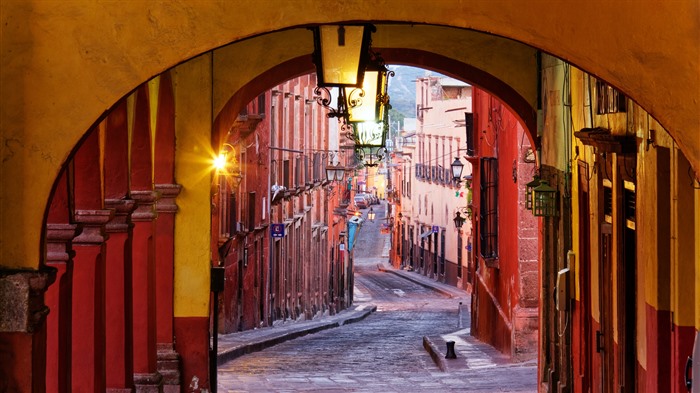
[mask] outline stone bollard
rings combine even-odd
[[[446,359],[455,359],[457,358],[456,355],[454,347],[455,347],[455,341],[448,341],[446,342],[447,346],[447,352],[445,356]]]
[[[458,328],[463,328],[462,317],[462,302],[459,302],[458,311]]]

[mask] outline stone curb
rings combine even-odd
[[[431,357],[436,365],[440,370],[444,372],[448,371],[446,361],[445,363],[444,355],[442,355],[430,338],[424,335],[423,340],[423,347],[428,353]]]
[[[422,286],[426,288],[440,293],[450,298],[455,298],[454,294],[448,291],[438,287],[425,283],[420,280],[413,278],[408,274],[403,273],[394,269],[388,269],[378,264],[378,270],[384,272],[389,272],[414,283]]]
[[[377,306],[371,306],[359,312],[359,315],[351,316],[334,321],[322,322],[313,326],[307,326],[295,329],[290,331],[282,332],[278,335],[273,335],[233,346],[224,350],[219,351],[217,355],[217,363],[221,364],[250,353],[259,351],[290,340],[310,334],[360,321],[376,311]]]

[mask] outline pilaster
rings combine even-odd
[[[55,285],[51,285],[46,291],[45,300],[50,312],[47,318],[47,341],[46,356],[47,364],[54,364],[56,367],[47,367],[46,374],[47,392],[71,393],[71,352],[72,342],[71,338],[73,267],[73,258],[75,254],[72,248],[72,241],[80,229],[76,224],[47,224],[46,234],[47,250],[46,265],[56,268],[56,278]]]
[[[86,391],[105,391],[105,355],[105,242],[107,238],[104,225],[113,218],[114,210],[75,210],[75,222],[82,226],[82,231],[73,240],[73,247],[75,251],[73,266],[72,309],[71,319],[72,323],[72,345],[71,386],[79,386]]]
[[[162,392],[162,376],[157,370],[156,319],[156,274],[155,259],[156,249],[154,241],[155,233],[155,221],[157,214],[155,206],[160,194],[152,190],[130,191],[130,197],[136,201],[136,207],[131,217],[133,223],[132,264],[133,327],[133,361],[134,383],[137,392]]]
[[[106,371],[106,382],[107,392],[131,392],[133,388],[133,356],[132,352],[133,344],[131,327],[132,323],[131,271],[131,234],[133,225],[130,219],[130,215],[136,207],[135,201],[130,199],[106,199],[105,206],[115,211],[114,217],[106,225],[106,231],[109,235],[106,245],[106,276],[110,278],[105,282],[105,302],[107,311],[106,318],[106,348],[105,353],[109,366]]]
[[[164,392],[179,392],[181,382],[179,354],[175,351],[173,342],[174,332],[173,322],[174,316],[173,304],[174,278],[174,217],[178,209],[175,201],[181,190],[182,186],[177,184],[156,184],[155,189],[161,195],[156,205],[158,217],[156,221],[156,241],[158,248],[156,255],[156,269],[158,273],[156,277],[157,331],[157,370],[163,376]]]

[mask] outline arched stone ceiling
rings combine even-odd
[[[535,130],[535,111],[537,95],[537,77],[536,50],[514,41],[473,31],[435,26],[377,25],[377,33],[373,35],[373,47],[379,51],[388,63],[397,63],[430,68],[472,83],[498,96],[513,109],[529,129]],[[313,50],[311,32],[307,29],[293,29],[269,34],[226,46],[214,51],[215,97],[215,112],[219,113],[225,102],[234,113],[261,92],[297,75],[315,71],[309,55]],[[300,42],[299,46],[289,46],[288,42]]]
[[[553,54],[611,83],[637,102],[665,126],[696,170],[700,172],[700,2],[691,0],[627,2],[599,0],[553,4],[545,0],[500,2],[486,0],[433,2],[404,0],[315,1],[240,0],[231,2],[174,0],[166,2],[135,0],[127,2],[96,2],[89,0],[56,3],[39,0],[11,0],[0,2],[0,75],[1,79],[0,120],[2,159],[0,170],[3,186],[0,193],[2,264],[9,266],[36,266],[40,255],[38,234],[50,189],[60,167],[80,137],[110,107],[138,85],[169,68],[216,47],[271,32],[310,24],[346,21],[404,22],[418,29],[423,24],[446,26],[485,32],[512,39]],[[405,39],[456,52],[464,43],[458,40],[440,41],[438,36],[419,36],[404,29]],[[309,43],[291,41],[283,43],[296,53]],[[267,56],[280,56],[266,48],[259,48]],[[376,46],[384,46],[378,35]]]

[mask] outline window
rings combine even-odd
[[[604,221],[608,223],[612,224],[613,210],[613,197],[612,182],[607,179],[603,179],[603,207]]]
[[[228,211],[228,223],[227,221],[228,228],[227,228],[231,236],[237,232],[237,217],[236,194],[232,192],[229,196],[229,202],[227,207]]]
[[[258,96],[257,101],[258,110],[258,114],[263,115],[264,115],[266,111],[265,98],[265,94],[263,93]]]
[[[462,253],[463,245],[463,239],[460,232],[459,234],[458,232],[457,245],[457,277],[460,278],[462,277],[462,257],[463,251]]]
[[[445,231],[444,228],[441,232],[440,259],[440,273],[441,275],[445,275],[445,252],[446,238]]]
[[[290,187],[290,161],[288,160],[284,160],[283,163],[283,186],[287,189],[291,188]]]
[[[623,200],[623,205],[625,224],[627,228],[634,230],[636,229],[636,188],[634,183],[628,181],[624,181]]]
[[[465,125],[466,137],[467,151],[467,155],[471,157],[474,156],[475,150],[474,148],[475,144],[475,140],[473,127],[474,121],[474,117],[473,113],[469,113],[465,112]]]
[[[626,97],[613,87],[602,81],[596,81],[597,107],[597,114],[606,114],[611,113],[626,112]]]
[[[296,157],[294,169],[294,185],[295,187],[299,187],[303,184],[302,171],[301,161],[301,157]]]
[[[255,223],[256,201],[256,192],[248,192],[248,214],[247,231],[253,231],[255,227]]]
[[[498,183],[497,162],[496,158],[481,158],[481,171],[480,175],[481,181],[480,219],[479,223],[480,229],[480,252],[482,257],[487,258],[498,258],[498,236],[497,238],[498,224],[497,207],[498,197],[497,193]]]

